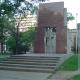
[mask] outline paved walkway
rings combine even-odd
[[[47,80],[67,80],[74,76],[74,75],[79,74],[80,74],[80,71],[59,71],[55,74],[49,79]]]
[[[43,73],[29,72],[24,72],[14,71],[0,70],[0,80],[45,80],[46,78],[49,74],[47,73]]]
[[[48,79],[46,78],[52,73],[45,73],[31,72],[24,72],[14,71],[0,70],[0,80],[68,80],[68,79],[77,74],[80,74],[80,71],[59,71],[50,78]]]

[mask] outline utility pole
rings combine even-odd
[[[78,13],[76,13],[76,53],[78,53],[78,40],[77,37],[78,39],[78,35],[77,24],[77,19]]]

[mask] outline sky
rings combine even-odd
[[[70,29],[75,29],[76,28],[76,24],[79,23],[80,23],[80,0],[49,0],[49,2],[57,2],[64,1],[64,7],[67,8],[67,12],[73,13],[72,14],[75,18],[75,20],[69,22],[68,27]]]

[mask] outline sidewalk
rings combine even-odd
[[[45,73],[31,72],[26,72],[14,71],[0,70],[0,80],[62,80],[66,80],[77,74],[80,74],[80,71],[59,71],[55,74],[53,74],[51,75],[53,76],[48,79],[46,78],[52,73]]]
[[[47,80],[67,80],[73,76],[77,74],[80,74],[80,71],[59,71],[55,74],[53,74],[53,76],[49,79]]]
[[[14,71],[0,70],[0,80],[45,80],[46,78],[49,74],[50,73],[45,73],[31,72],[26,72]]]

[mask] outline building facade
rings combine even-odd
[[[21,19],[19,26],[19,30],[20,32],[24,32],[30,27],[36,27],[37,23],[37,16],[36,15],[32,15],[30,14],[25,17]],[[20,17],[17,17],[16,20],[16,25],[19,23]]]
[[[77,39],[76,33],[77,35],[77,29],[68,29],[67,32],[67,53],[71,53],[76,51],[76,46],[77,42],[76,39],[77,41],[76,37]]]

